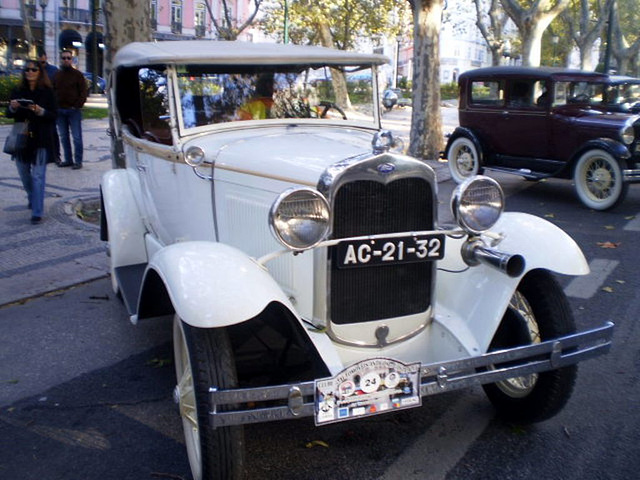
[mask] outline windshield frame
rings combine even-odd
[[[236,120],[217,123],[211,123],[193,126],[188,126],[183,113],[180,80],[184,70],[190,65],[180,64],[167,65],[167,77],[170,81],[174,116],[176,120],[179,137],[183,137],[210,131],[231,130],[278,125],[291,125],[295,124],[348,127],[372,130],[381,130],[379,95],[378,69],[376,64],[335,65],[328,63],[319,64],[294,65],[288,64],[271,66],[265,70],[263,66],[249,65],[240,65],[226,66],[214,64],[206,65],[195,65],[196,68],[218,74],[244,72],[258,73],[262,70],[271,71],[279,70],[289,72],[311,68],[315,69],[337,67],[351,73],[366,71],[371,72],[371,104],[372,110],[370,118],[366,121],[350,118],[347,111],[347,121],[340,118],[272,118],[257,120]]]

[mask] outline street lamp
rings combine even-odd
[[[394,77],[391,86],[395,88],[399,86],[398,83],[399,74],[400,58],[401,49],[402,45],[403,37],[402,35],[396,35],[396,43],[395,68]]]
[[[553,46],[553,52],[552,65],[555,66],[556,64],[556,51],[557,45],[559,41],[559,36],[554,34],[551,39]]]
[[[40,0],[39,3],[42,9],[42,46],[43,50],[47,50],[45,48],[46,42],[45,21],[45,10],[48,4],[48,0]]]

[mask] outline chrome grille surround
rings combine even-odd
[[[430,230],[437,230],[437,185],[434,171],[423,162],[403,155],[383,153],[378,155],[364,155],[347,159],[328,168],[320,179],[317,188],[328,200],[334,213],[331,234],[332,239],[356,236]],[[399,335],[392,335],[384,341],[388,346],[416,335],[427,326],[431,317],[431,300],[433,296],[435,273],[435,262],[398,266],[368,267],[359,270],[361,275],[353,271],[346,275],[355,274],[355,278],[339,279],[345,272],[336,270],[332,265],[332,248],[323,249],[315,264],[319,267],[326,265],[324,279],[320,275],[315,279],[326,288],[325,308],[320,313],[317,308],[315,322],[324,327],[332,340],[346,345],[364,347],[381,347],[380,343],[373,338],[367,341],[362,338],[346,338],[337,333],[337,327],[352,324],[365,325],[379,328],[381,322],[388,324],[393,332],[393,324],[401,317],[420,314],[422,320],[414,328]],[[361,192],[374,192],[373,196],[381,198],[372,201],[367,195],[353,203],[363,208],[389,205],[388,197],[403,198],[398,207],[412,203],[413,199],[404,201],[404,192],[415,191],[420,198],[424,192],[420,211],[415,215],[407,208],[395,215],[392,208],[384,217],[382,222],[350,221],[359,217],[372,218],[376,216],[367,211],[360,212],[335,203],[341,201],[341,189],[354,189]],[[385,314],[380,318],[377,309],[372,311],[372,298],[378,302]],[[348,293],[342,290],[341,284],[351,286],[350,299],[340,298]],[[353,219],[344,219],[342,214],[335,215],[336,210],[354,214]],[[403,305],[412,299],[417,300],[409,312]],[[417,286],[412,281],[417,278],[423,283]],[[365,283],[364,290],[359,296],[357,291]],[[404,284],[397,281],[403,276],[407,279]],[[350,304],[350,311],[344,310],[344,304]],[[385,301],[395,304],[387,308]],[[352,314],[361,315],[353,319]],[[354,293],[357,298],[352,302]]]

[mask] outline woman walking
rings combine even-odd
[[[26,148],[20,152],[13,155],[22,183],[28,197],[28,208],[32,209],[31,224],[38,224],[42,221],[44,204],[46,164],[53,161],[56,111],[56,104],[51,83],[42,67],[37,60],[26,60],[20,84],[12,93],[6,115],[18,122],[28,121],[29,131]]]

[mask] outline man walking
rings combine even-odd
[[[38,61],[44,69],[51,83],[53,83],[55,76],[59,70],[58,67],[49,63],[46,52],[43,48],[38,48]]]
[[[38,61],[45,71],[50,81],[53,87],[55,77],[60,68],[48,62],[47,53],[41,46],[38,50]],[[60,143],[58,133],[56,128],[53,129],[54,137],[54,145],[53,154],[55,162],[59,165],[61,162],[60,147]]]
[[[61,54],[61,67],[54,80],[54,88],[58,103],[58,112],[57,121],[58,131],[64,154],[64,162],[57,164],[61,167],[72,166],[73,170],[82,168],[83,156],[82,121],[82,114],[81,110],[87,98],[88,92],[87,84],[84,75],[73,67],[73,57],[71,51],[65,49]],[[70,138],[70,131],[73,142],[73,155]]]

